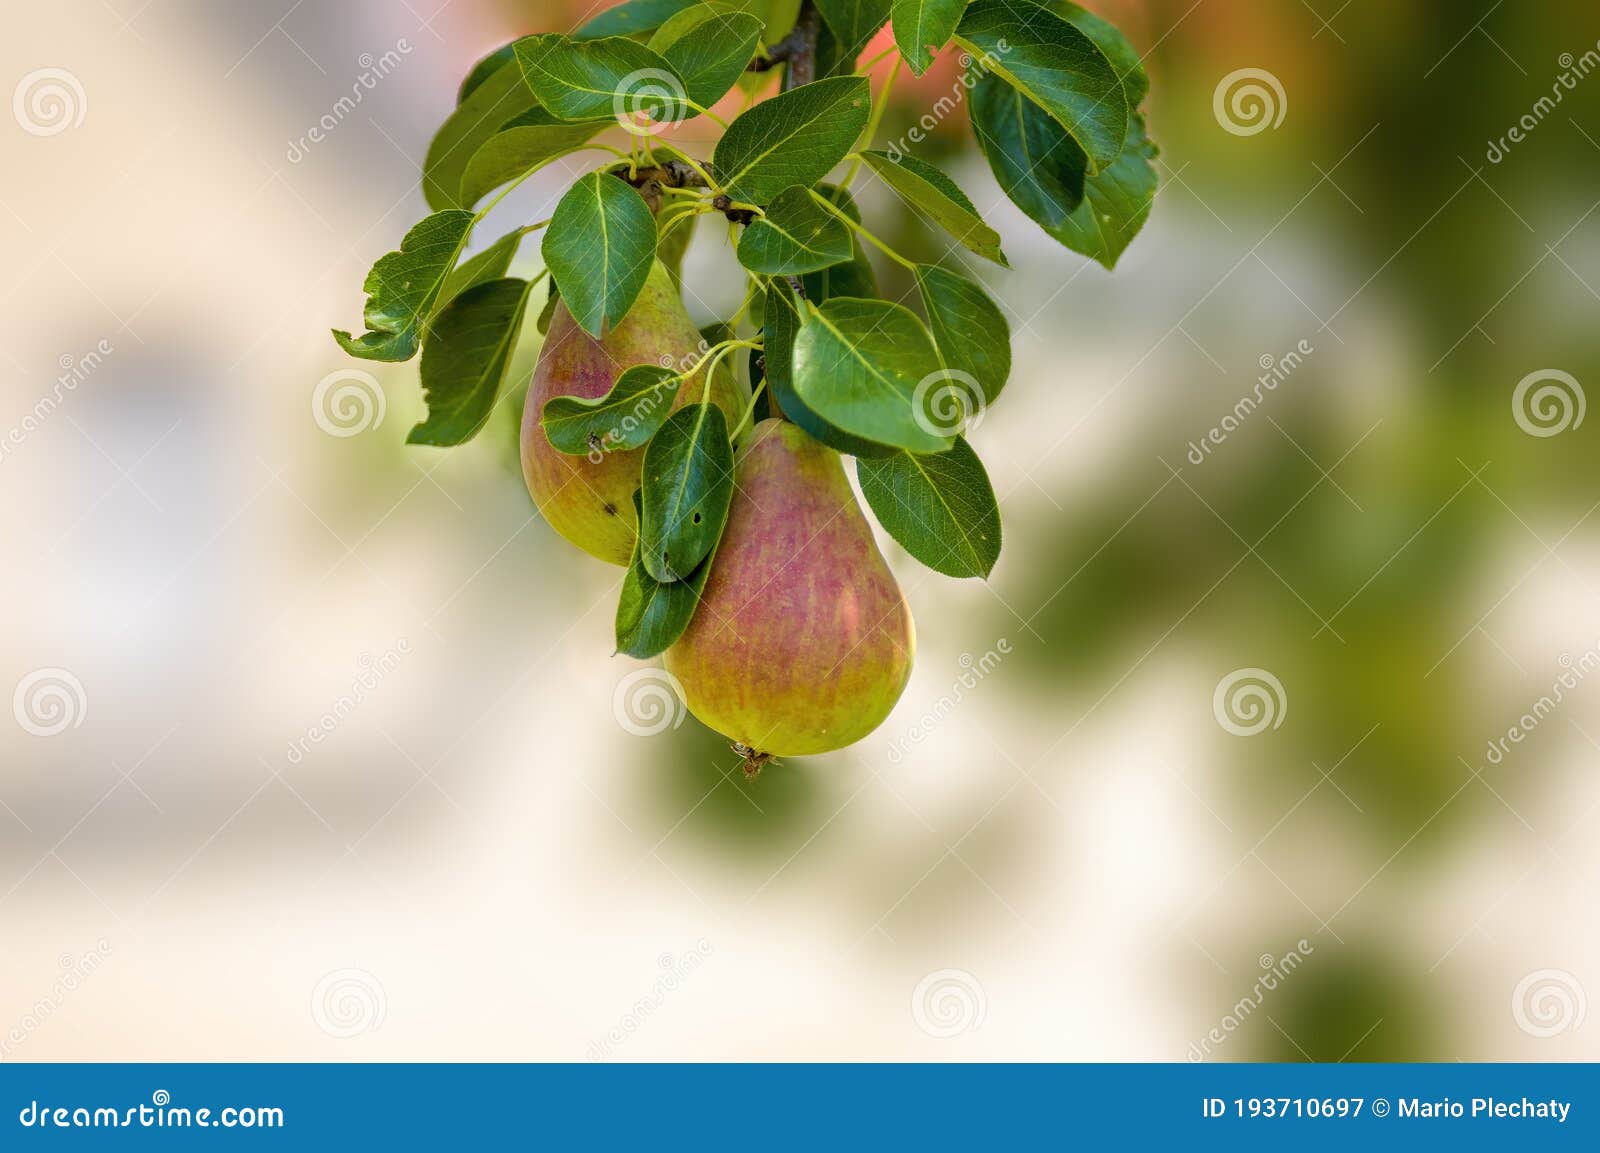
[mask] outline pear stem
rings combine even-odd
[[[877,248],[892,260],[915,273],[917,266],[915,262],[904,256],[884,242],[845,212],[813,189],[809,190],[812,198],[820,205],[863,239]]]
[[[860,144],[861,148],[870,148],[881,125],[884,114],[887,109],[890,95],[900,71],[901,59],[897,56],[879,93]],[[862,154],[858,150],[853,156],[853,162],[840,187],[848,190],[858,174],[863,161]]]
[[[751,423],[757,404],[766,388],[767,383],[764,379],[757,386],[739,422],[729,434],[730,441],[735,440],[744,430],[747,424]]]

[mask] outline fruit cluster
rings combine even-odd
[[[896,146],[872,150],[901,63],[921,76],[951,40],[961,47],[960,85],[936,110],[967,104],[978,141],[1003,191],[1054,239],[1111,267],[1145,220],[1156,185],[1140,107],[1149,87],[1137,54],[1111,25],[1061,0],[628,0],[569,35],[527,35],[475,65],[429,152],[422,185],[433,211],[367,277],[366,334],[334,333],[352,356],[403,361],[418,352],[429,411],[409,442],[442,446],[463,443],[483,427],[497,402],[538,283],[551,282],[536,323],[545,338],[524,411],[521,460],[529,492],[554,529],[598,559],[627,567],[616,618],[617,650],[640,659],[662,655],[695,716],[733,741],[752,769],[773,755],[807,755],[842,748],[871,732],[893,709],[909,677],[915,641],[911,615],[842,467],[853,456],[861,493],[885,530],[915,558],[952,577],[986,577],[999,555],[1001,528],[993,487],[963,433],[1004,388],[1011,366],[1008,324],[983,287],[957,270],[906,258],[867,229],[850,189],[864,170],[970,254],[1007,267],[999,236],[947,174]],[[736,315],[698,331],[682,302],[682,261],[697,220],[722,218],[747,287]],[[471,231],[516,185],[555,160],[589,149],[615,158],[575,181],[547,220],[517,228],[464,260]],[[709,159],[679,149],[667,130],[697,116],[723,127]],[[522,238],[541,229],[545,271],[531,280],[506,275]],[[919,311],[882,296],[869,248],[891,261]],[[892,17],[896,46],[862,64],[863,50]],[[597,138],[616,126],[627,131],[625,151]],[[894,55],[875,100],[868,77]],[[711,107],[740,104],[730,123]]]

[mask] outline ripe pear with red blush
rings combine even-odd
[[[911,613],[848,483],[839,454],[815,441],[792,422],[769,418],[756,426],[738,455],[733,505],[697,610],[684,634],[665,654],[665,666],[682,685],[689,709],[699,720],[746,748],[752,765],[770,756],[801,756],[838,750],[867,736],[890,714],[909,678],[916,644]]]
[[[554,397],[570,396],[591,399],[606,395],[624,370],[641,364],[687,368],[696,362],[703,343],[664,265],[657,261],[630,312],[598,341],[579,326],[563,303],[557,305],[528,391],[521,436],[522,469],[531,497],[550,524],[565,538],[600,559],[626,567],[630,561],[638,528],[632,498],[640,483],[643,449],[592,452],[588,456],[567,455],[551,445],[540,420],[545,404]],[[746,400],[731,373],[722,365],[711,384],[713,401],[722,409],[730,428],[740,419]],[[679,388],[673,408],[699,400],[706,385],[703,367]]]

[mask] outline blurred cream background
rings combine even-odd
[[[1016,271],[977,269],[1012,315],[1017,367],[1008,395],[973,436],[1003,499],[1007,547],[991,583],[948,581],[885,544],[919,621],[919,667],[898,711],[873,738],[842,754],[772,766],[747,785],[726,747],[694,724],[643,737],[617,723],[613,696],[636,664],[609,656],[618,572],[573,552],[536,517],[515,468],[516,396],[472,446],[446,454],[401,444],[422,409],[414,364],[379,367],[383,420],[350,436],[329,435],[313,415],[318,382],[348,367],[326,330],[357,324],[362,275],[424,213],[416,167],[473,59],[519,33],[573,24],[582,6],[229,0],[72,0],[13,13],[0,64],[8,88],[45,68],[70,72],[65,123],[21,102],[2,124],[0,430],[20,428],[68,365],[109,349],[0,455],[4,614],[0,686],[20,693],[0,730],[0,1041],[5,1059],[490,1059],[876,1057],[923,1059],[1592,1059],[1600,1054],[1585,992],[1600,990],[1594,887],[1600,876],[1600,685],[1582,680],[1497,764],[1485,751],[1600,644],[1594,423],[1531,437],[1512,416],[1512,390],[1529,372],[1559,368],[1593,389],[1600,259],[1600,79],[1588,78],[1498,166],[1483,154],[1600,35],[1592,5],[1549,2],[1526,12],[1450,3],[1266,5],[1227,0],[1104,4],[1149,58],[1164,180],[1152,222],[1113,276],[1046,241],[1007,204],[995,211]],[[1271,71],[1288,106],[1280,126],[1237,136],[1212,111],[1217,83],[1240,67]],[[1276,727],[1239,737],[1218,722],[1213,693],[1236,669],[1277,677]],[[714,321],[740,294],[724,237],[706,227],[690,260],[696,319]],[[1316,350],[1201,464],[1186,455],[1276,359],[1307,339]],[[929,146],[984,208],[1001,199],[960,118]],[[573,173],[552,169],[506,200],[478,237],[545,216]],[[296,163],[291,148],[387,52],[400,63]],[[900,91],[902,128],[953,82],[948,73]],[[905,218],[885,229],[926,258],[944,246]],[[65,686],[66,729],[50,730],[50,685]],[[868,217],[897,213],[883,187],[866,187]],[[343,715],[325,742],[295,745],[333,711]],[[961,680],[990,651],[1001,660],[974,686]]]

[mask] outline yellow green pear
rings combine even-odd
[[[630,560],[638,527],[631,497],[640,484],[643,449],[597,452],[584,456],[563,454],[551,445],[539,420],[545,404],[553,398],[567,396],[591,399],[606,395],[624,370],[639,365],[658,365],[688,369],[699,359],[703,343],[664,265],[657,260],[631,311],[601,340],[582,330],[563,303],[557,305],[528,391],[521,436],[522,469],[530,495],[551,526],[569,541],[600,559],[625,567]],[[721,367],[712,385],[712,400],[722,409],[731,429],[741,418],[744,406],[741,389],[726,367]],[[699,400],[706,382],[703,368],[682,385],[673,407]]]
[[[911,613],[848,483],[840,457],[787,420],[769,419],[758,424],[738,454],[732,508],[698,607],[682,637],[665,653],[665,666],[682,684],[688,708],[700,721],[748,749],[754,763],[763,757],[819,754],[848,746],[872,732],[889,715],[909,680],[916,645]]]

